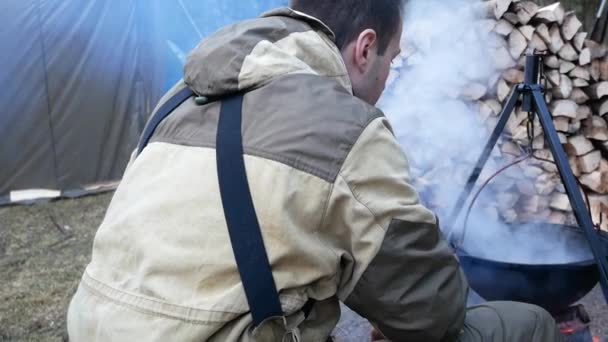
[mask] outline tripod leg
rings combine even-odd
[[[476,165],[468,179],[463,191],[459,197],[453,210],[450,216],[448,224],[451,225],[451,234],[454,230],[454,226],[457,218],[465,203],[468,199],[480,175],[483,168],[487,162],[491,154],[491,153],[504,129],[516,105],[521,92],[518,85],[513,91],[499,116],[499,120],[488,141],[485,146],[483,151]]]
[[[599,237],[593,226],[592,220],[579,188],[579,187],[558,136],[544,98],[539,87],[535,87],[532,91],[534,97],[534,101],[539,119],[544,131],[545,136],[556,163],[578,223],[581,227],[585,234],[598,264],[600,275],[600,280],[605,298],[608,302],[608,257],[605,251],[599,243]]]

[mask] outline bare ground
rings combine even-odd
[[[68,304],[76,288],[85,266],[89,260],[93,237],[97,227],[101,221],[111,198],[111,194],[27,206],[0,208],[0,279],[4,280],[0,289],[0,341],[58,341],[67,340],[65,317]]]
[[[104,215],[112,195],[109,193],[96,196],[33,205],[0,208],[0,341],[67,341],[65,317],[69,301],[75,291],[85,266],[89,260],[94,234]],[[595,334],[608,340],[608,307],[604,301],[600,290],[597,288],[582,301],[593,318],[592,328]],[[363,341],[368,339],[368,325],[354,318],[349,322],[343,322],[336,331],[337,335],[355,337],[352,341]]]

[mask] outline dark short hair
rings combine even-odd
[[[333,31],[336,37],[336,45],[341,50],[358,37],[361,32],[369,28],[375,30],[378,36],[378,49],[381,56],[385,53],[391,40],[397,32],[403,16],[403,0],[290,0],[289,4],[292,9],[305,13],[321,20]]]

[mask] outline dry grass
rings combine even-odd
[[[65,316],[68,303],[75,290],[84,269],[89,260],[93,236],[102,219],[112,194],[105,194],[99,196],[34,205],[36,206],[0,208],[0,277],[3,281],[0,289],[0,340],[15,341],[58,341],[67,340]]]

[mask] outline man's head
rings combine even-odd
[[[391,61],[400,53],[400,44],[403,15],[403,0],[290,0],[290,7],[319,19],[332,29],[336,36],[336,44],[342,53],[353,87],[354,95],[371,104],[375,104],[383,91],[389,74]]]

